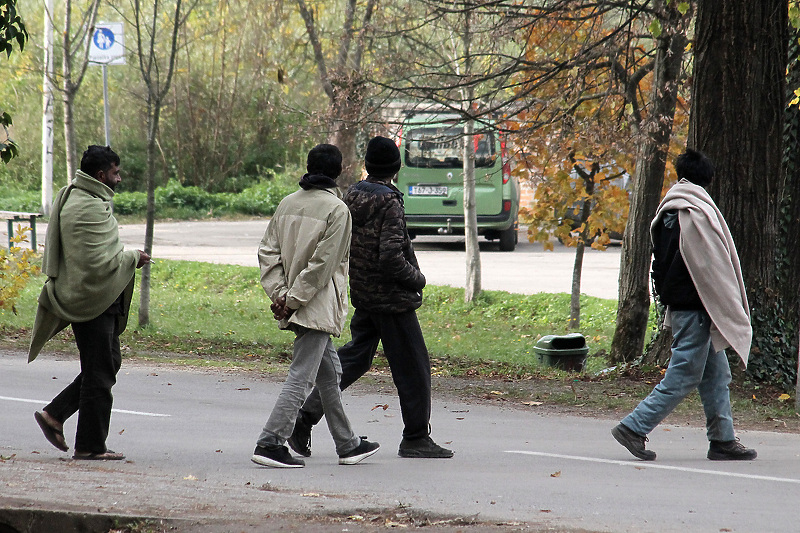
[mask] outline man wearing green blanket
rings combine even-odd
[[[47,279],[41,292],[29,352],[29,363],[37,356],[47,341],[67,326],[71,325],[80,355],[81,373],[40,412],[35,412],[35,418],[48,441],[63,452],[69,449],[63,434],[63,422],[78,411],[74,459],[105,460],[122,460],[125,455],[109,450],[106,446],[113,400],[111,390],[121,363],[119,336],[125,329],[134,283],[134,272],[152,259],[144,251],[126,251],[120,241],[117,222],[112,213],[111,203],[116,185],[121,181],[119,156],[109,147],[91,145],[84,153],[75,179],[57,193],[47,231],[42,267]]]

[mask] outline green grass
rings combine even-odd
[[[259,283],[258,268],[181,261],[157,260],[152,269],[150,324],[147,328],[138,328],[138,291],[134,297],[128,329],[122,338],[127,355],[150,356],[161,353],[185,354],[209,364],[268,365],[285,363],[289,357],[294,334],[278,329],[269,309],[269,301]],[[507,374],[520,375],[533,372],[538,368],[533,346],[542,335],[566,333],[570,295],[558,294],[517,295],[499,291],[484,291],[474,303],[464,303],[463,289],[431,286],[424,290],[425,300],[418,314],[436,373],[451,375],[469,374],[479,367],[491,373],[490,366]],[[587,338],[591,354],[602,354],[589,359],[588,370],[598,370],[606,365],[602,356],[609,346],[613,332],[616,302],[584,296],[581,330]],[[0,310],[0,325],[7,335],[29,328],[33,322],[36,300],[43,278],[37,278],[27,286],[17,305],[19,315]],[[336,344],[349,341],[348,327]],[[61,342],[69,342],[68,334],[62,334]]]

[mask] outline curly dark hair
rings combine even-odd
[[[106,171],[113,165],[120,166],[120,157],[108,146],[90,145],[82,156],[80,167],[81,171],[93,177],[100,171]]]

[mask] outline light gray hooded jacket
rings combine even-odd
[[[350,212],[339,196],[338,189],[300,189],[282,200],[268,226],[258,251],[262,287],[272,301],[285,296],[287,306],[296,310],[289,319],[280,322],[280,328],[287,329],[293,324],[339,336],[344,326],[347,312],[347,275],[352,225]]]

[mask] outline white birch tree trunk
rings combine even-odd
[[[42,171],[41,210],[44,215],[49,216],[53,200],[53,150],[54,128],[54,100],[52,82],[55,74],[53,56],[54,44],[53,10],[54,0],[45,0],[44,27],[44,66],[45,70],[43,78],[43,111],[42,134]]]

